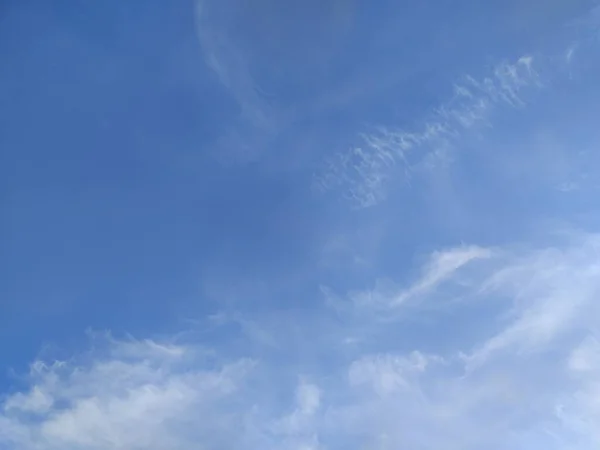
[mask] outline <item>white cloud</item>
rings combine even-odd
[[[559,248],[550,248],[522,257],[517,257],[495,272],[483,283],[485,295],[497,293],[512,300],[511,320],[507,326],[480,346],[470,357],[472,363],[477,364],[489,357],[492,353],[508,350],[527,353],[550,344],[575,328],[588,326],[587,318],[599,312],[596,300],[600,294],[600,241],[598,236],[592,235],[566,250]]]
[[[385,186],[388,179],[402,177],[407,183],[416,171],[435,166],[437,157],[447,158],[447,149],[456,143],[465,133],[486,122],[493,110],[499,106],[520,107],[526,105],[521,93],[525,88],[540,86],[539,77],[534,68],[533,57],[526,55],[511,63],[505,62],[497,65],[489,76],[479,79],[467,75],[455,86],[453,98],[435,108],[427,118],[421,121],[417,130],[409,131],[391,127],[379,126],[375,132],[359,134],[360,143],[346,152],[337,154],[326,162],[324,170],[315,178],[315,187],[322,192],[340,188],[355,207],[362,208],[373,206],[386,198]]]
[[[480,330],[463,339],[453,338],[443,313],[437,319],[440,335],[431,336],[431,343],[451,342],[437,351],[420,349],[423,340],[395,343],[396,334],[367,314],[344,322],[335,332],[360,335],[360,328],[379,327],[378,339],[349,346],[340,354],[339,347],[329,345],[331,332],[303,317],[297,325],[305,331],[305,345],[283,353],[262,352],[263,360],[227,358],[227,349],[215,347],[213,354],[196,350],[196,346],[135,339],[118,340],[102,334],[87,353],[59,363],[33,363],[28,380],[29,387],[5,396],[0,407],[0,448],[48,450],[61,449],[188,449],[197,448],[332,449],[341,448],[504,449],[591,450],[600,444],[596,424],[600,418],[600,349],[597,336],[600,323],[596,299],[600,293],[600,237],[593,235],[574,235],[545,249],[504,248],[494,251],[468,246],[436,253],[424,265],[422,278],[404,292],[416,292],[421,303],[434,303],[447,297],[446,283],[452,283],[452,293],[473,299],[460,307],[461,318],[452,317],[454,327]],[[470,312],[487,302],[497,305],[485,315]],[[300,358],[305,353],[319,356],[321,363],[314,365]],[[279,327],[275,337],[284,343],[286,327]],[[402,324],[394,321],[389,328],[400,328]],[[456,283],[466,277],[469,283]]]
[[[479,329],[473,341],[455,341],[454,352],[425,356],[417,351],[407,354],[390,352],[362,355],[349,364],[345,401],[330,412],[328,427],[352,430],[354,442],[362,442],[374,448],[474,449],[478,448],[505,449],[511,448],[565,450],[570,448],[593,449],[600,445],[600,438],[596,425],[600,417],[600,348],[595,330],[600,328],[600,306],[596,301],[600,295],[600,238],[596,235],[571,235],[550,247],[534,249],[512,248],[499,249],[491,254],[476,252],[471,254],[493,256],[483,264],[466,265],[460,273],[454,271],[469,253],[447,252],[448,258],[438,256],[425,265],[424,274],[441,273],[445,276],[424,275],[423,279],[455,281],[467,276],[469,283],[454,283],[456,296],[468,296],[471,302],[461,305],[461,318],[455,327]],[[426,289],[421,292],[420,302],[429,303],[447,300],[447,290]],[[436,321],[444,331],[430,339],[435,343],[451,338],[444,314],[440,314]],[[380,342],[371,345],[389,347],[389,342]],[[380,329],[387,325],[377,322],[372,325]],[[395,321],[390,327],[403,326]],[[480,313],[483,304],[487,314]]]
[[[477,129],[493,127],[493,114],[503,108],[521,109],[527,106],[527,99],[533,87],[548,90],[554,81],[564,70],[565,65],[569,66],[568,75],[572,78],[575,56],[579,60],[594,60],[597,49],[600,11],[600,7],[596,6],[571,24],[569,40],[557,48],[555,52],[563,56],[555,58],[547,54],[534,57],[526,54],[511,61],[499,62],[483,76],[474,76],[466,74],[454,84],[454,96],[417,118],[414,124],[407,126],[376,126],[375,131],[358,134],[355,146],[329,158],[315,177],[315,189],[322,191],[339,191],[357,208],[368,208],[385,200],[389,181],[393,180],[409,184],[411,179],[448,161],[449,155],[458,150],[462,141]]]
[[[434,252],[424,271],[422,277],[413,285],[408,289],[404,291],[394,300],[394,304],[401,304],[413,297],[426,294],[453,275],[457,271],[468,264],[479,259],[486,259],[492,257],[493,253],[491,249],[484,248],[476,246],[464,246],[440,252]]]
[[[414,380],[414,377],[427,370],[430,364],[443,361],[440,357],[424,355],[417,351],[413,351],[409,356],[400,356],[385,354],[367,356],[353,362],[349,369],[349,381],[352,386],[358,386],[367,385],[376,393],[381,396],[388,395],[398,390],[409,388]]]
[[[408,302],[419,299],[432,293],[441,284],[447,281],[463,267],[477,260],[486,259],[493,257],[493,250],[477,246],[463,246],[441,251],[437,251],[432,254],[422,271],[421,276],[407,288],[401,289],[396,288],[394,283],[386,283],[380,279],[373,290],[353,294],[353,298],[358,305],[363,307],[388,308],[400,307]]]
[[[274,434],[281,434],[289,436],[295,436],[303,434],[308,430],[310,435],[313,420],[320,407],[321,401],[321,390],[315,385],[301,380],[296,389],[295,398],[295,406],[292,412],[285,416],[274,425]]]
[[[20,411],[28,413],[29,412],[38,414],[48,411],[50,407],[52,407],[54,400],[46,391],[39,386],[34,386],[29,392],[24,394],[19,392],[8,398],[4,405],[5,411]]]
[[[181,356],[185,349],[162,345],[150,340],[122,342],[111,340],[107,352],[84,355],[76,361],[54,363],[49,365],[39,362],[32,365],[29,390],[9,395],[3,403],[3,412],[0,419],[0,447],[25,449],[80,449],[191,448],[193,442],[200,439],[210,446],[213,431],[224,426],[233,426],[221,412],[223,402],[230,401],[252,367],[252,362],[243,360],[210,368],[200,368],[207,365],[195,360],[192,366]]]

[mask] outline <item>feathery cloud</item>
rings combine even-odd
[[[340,189],[353,205],[359,208],[374,206],[385,198],[385,183],[391,177],[403,177],[406,181],[424,165],[431,166],[435,158],[445,154],[444,150],[454,145],[468,132],[482,125],[489,124],[488,119],[495,108],[506,107],[519,108],[526,105],[522,93],[525,89],[540,86],[540,78],[534,67],[533,57],[526,55],[513,62],[504,62],[496,66],[488,76],[478,79],[468,75],[455,85],[453,97],[433,110],[427,118],[413,131],[407,131],[400,128],[380,126],[373,132],[359,134],[359,144],[345,153],[339,153],[325,163],[325,168],[315,177],[315,188],[321,192]]]

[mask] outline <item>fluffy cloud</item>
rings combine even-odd
[[[210,447],[219,434],[213,434],[217,429],[236,425],[226,414],[220,414],[226,403],[232,404],[236,392],[252,367],[252,361],[242,360],[216,366],[197,360],[191,348],[159,344],[153,341],[120,341],[101,339],[109,347],[102,351],[96,350],[68,361],[59,361],[49,364],[39,361],[33,363],[28,378],[30,389],[10,395],[3,402],[3,411],[0,421],[0,448],[38,449],[85,449],[188,448],[198,438]]]

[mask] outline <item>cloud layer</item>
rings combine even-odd
[[[206,349],[203,342],[169,343],[150,340],[115,339],[105,334],[91,336],[90,350],[67,361],[34,362],[22,388],[4,397],[0,419],[0,448],[39,449],[236,448],[321,449],[351,448],[496,449],[592,449],[600,445],[596,424],[600,417],[600,348],[599,344],[600,236],[572,233],[559,245],[525,249],[508,248],[488,250],[477,247],[462,247],[433,253],[414,283],[400,289],[406,300],[416,298],[425,311],[427,305],[461,299],[461,315],[453,327],[473,330],[470,339],[457,339],[448,351],[426,352],[415,343],[408,352],[406,344],[394,346],[395,329],[406,325],[405,316],[382,322],[379,315],[370,315],[367,309],[383,305],[357,304],[350,298],[340,300],[351,308],[335,314],[342,325],[335,333],[341,341],[345,334],[362,330],[366,333],[341,354],[338,347],[323,348],[331,339],[330,331],[318,332],[317,315],[326,314],[327,305],[312,318],[298,318],[306,334],[305,348],[323,354],[336,364],[316,368],[306,365],[291,351],[281,361],[250,351],[243,357],[232,355],[226,347]],[[433,312],[440,328],[448,332],[448,321],[457,319],[442,309]],[[384,306],[391,311],[407,307],[394,294]],[[290,337],[283,327],[268,329],[284,344]],[[437,292],[441,283],[454,286],[452,299]],[[296,378],[290,377],[281,364],[298,368]],[[370,342],[373,328],[386,333]],[[490,314],[475,314],[483,305]]]

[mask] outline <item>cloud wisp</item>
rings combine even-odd
[[[211,1],[196,1],[196,30],[206,63],[215,75],[220,83],[234,99],[239,109],[237,117],[230,126],[229,130],[217,141],[216,156],[222,161],[228,163],[247,162],[258,158],[275,131],[282,115],[281,111],[276,112],[252,76],[248,56],[231,37],[235,17],[230,16],[235,15],[220,3]]]
[[[406,288],[384,287],[386,284],[384,280],[380,280],[374,289],[353,294],[352,298],[357,306],[387,310],[400,308],[408,303],[416,302],[431,295],[441,285],[448,280],[455,279],[458,272],[466,266],[478,260],[491,258],[494,254],[494,250],[477,246],[462,246],[441,251],[437,251],[431,254],[423,268],[422,273],[415,282]],[[395,285],[395,283],[388,283],[388,285]]]
[[[514,62],[498,64],[489,75],[480,80],[468,75],[460,82],[455,84],[453,98],[437,107],[416,131],[406,131],[396,127],[378,126],[374,132],[359,135],[360,144],[345,153],[339,153],[325,163],[325,169],[315,177],[315,188],[321,192],[340,189],[353,205],[359,208],[374,206],[385,198],[385,184],[390,177],[403,176],[407,182],[419,170],[436,164],[436,159],[447,157],[447,153],[467,132],[475,130],[477,126],[490,125],[489,119],[495,108],[503,107],[522,108],[526,103],[521,93],[528,88],[540,86],[540,79],[534,67],[532,56],[523,56]]]
[[[357,135],[356,144],[346,151],[339,152],[327,158],[315,176],[313,186],[317,192],[340,192],[354,208],[366,208],[379,204],[386,198],[389,185],[392,180],[410,184],[411,179],[429,171],[452,159],[462,142],[473,132],[494,128],[494,114],[503,110],[525,109],[528,105],[528,99],[535,90],[550,91],[553,82],[567,67],[570,79],[578,66],[582,66],[583,56],[597,52],[599,7],[596,6],[578,21],[571,23],[571,42],[559,49],[560,59],[533,52],[512,60],[499,63],[481,77],[466,74],[453,85],[453,96],[419,117],[412,125],[378,125]]]

